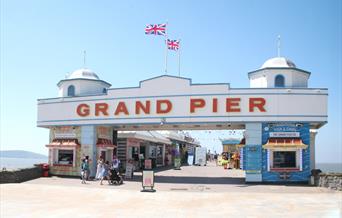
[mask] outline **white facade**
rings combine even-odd
[[[184,129],[183,125],[189,124],[186,129],[193,129],[198,125],[206,126],[210,129],[227,128],[227,126],[216,126],[219,124],[257,122],[268,122],[295,121],[310,122],[318,127],[327,121],[327,89],[292,88],[288,89],[279,88],[269,89],[250,88],[238,89],[231,89],[225,84],[208,84],[202,85],[192,84],[190,79],[170,76],[165,75],[140,82],[140,87],[117,89],[108,89],[107,95],[83,96],[71,98],[38,99],[38,126],[69,125],[111,125],[120,130],[136,130],[133,126],[138,125],[143,128],[166,129]],[[252,99],[264,99],[264,112],[255,107],[250,108]],[[149,101],[149,113],[145,113],[140,109],[140,113],[136,113],[137,101],[146,106]],[[191,102],[199,99],[206,104],[202,107],[195,102],[195,111],[191,112]],[[168,101],[171,106],[170,111],[158,113],[158,101],[161,109],[167,109],[167,104],[159,101]],[[227,99],[234,99],[230,109],[238,109],[239,111],[227,110]],[[127,113],[121,112],[119,103],[127,109]],[[81,116],[76,112],[81,111],[90,113]],[[96,111],[96,107],[105,108],[104,112]],[[212,108],[217,105],[216,111]],[[165,124],[160,126],[161,122]]]

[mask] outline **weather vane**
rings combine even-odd
[[[278,35],[278,39],[277,48],[278,57],[280,57],[280,47],[281,39],[280,35]]]
[[[83,60],[83,68],[87,67],[86,66],[86,50],[83,51],[83,57],[84,55]]]

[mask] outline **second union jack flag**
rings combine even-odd
[[[152,35],[152,34],[157,35],[166,35],[166,24],[150,24],[146,26],[145,30],[145,34]]]
[[[173,40],[167,39],[167,45],[168,49],[173,50],[178,50],[180,45],[180,41],[178,40]]]

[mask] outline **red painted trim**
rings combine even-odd
[[[53,164],[52,167],[73,167],[73,164]]]

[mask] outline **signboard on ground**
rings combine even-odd
[[[151,170],[144,170],[143,173],[143,187],[153,187],[154,185],[154,172]]]
[[[187,161],[188,165],[193,165],[194,157],[193,155],[189,155]]]
[[[175,169],[180,169],[181,165],[181,159],[179,158],[175,158],[174,161],[174,165]]]
[[[153,189],[154,187],[154,171],[152,170],[143,170],[142,183],[143,190],[140,192],[154,192],[157,191]],[[146,189],[147,188],[149,189]]]
[[[132,179],[133,175],[133,165],[129,163],[128,162],[126,166],[125,177],[127,179]]]
[[[195,165],[199,165],[202,166],[206,165],[206,152],[207,152],[206,148],[198,147],[197,147],[195,151]]]

